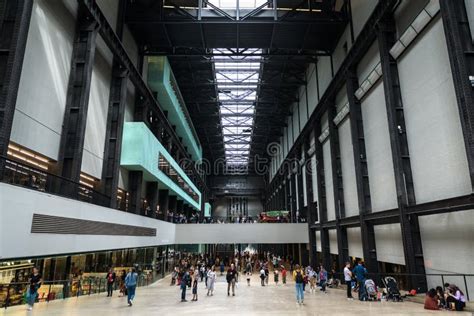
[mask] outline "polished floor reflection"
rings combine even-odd
[[[422,304],[410,302],[395,303],[391,302],[370,302],[348,301],[345,297],[345,291],[341,290],[329,289],[328,295],[320,292],[310,293],[307,288],[305,295],[305,305],[301,306],[295,302],[294,284],[292,282],[286,285],[279,284],[276,286],[272,281],[267,287],[261,287],[258,276],[254,274],[249,287],[244,279],[238,284],[235,297],[227,296],[227,285],[224,277],[219,277],[213,297],[208,297],[203,283],[199,283],[198,290],[198,301],[193,303],[191,291],[187,291],[187,302],[181,303],[179,287],[169,285],[170,278],[166,278],[149,287],[139,288],[132,308],[128,306],[125,298],[119,298],[116,291],[112,298],[108,298],[105,293],[88,297],[82,297],[37,304],[32,312],[28,312],[24,306],[14,307],[0,311],[0,315],[9,315],[13,316],[26,315],[68,316],[83,315],[96,316],[115,315],[131,315],[135,316],[156,315],[278,315],[411,315],[446,314],[450,312],[425,311]],[[462,312],[455,315],[463,315]]]

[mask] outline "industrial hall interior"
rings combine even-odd
[[[54,316],[99,315],[385,315],[474,314],[474,0],[0,0],[0,316],[39,315]]]

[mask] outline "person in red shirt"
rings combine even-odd
[[[286,280],[287,272],[284,266],[282,265],[281,271],[282,277],[282,283],[285,284],[286,284]]]
[[[439,310],[438,303],[438,297],[436,293],[436,290],[432,288],[427,293],[425,297],[424,308],[424,309],[431,310]]]

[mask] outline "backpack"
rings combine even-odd
[[[302,275],[301,271],[297,272],[296,271],[296,275],[295,282],[298,283],[303,283],[304,281],[303,275]]]

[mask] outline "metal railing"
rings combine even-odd
[[[444,283],[456,284],[464,293],[468,301],[470,300],[469,289],[474,289],[474,274],[437,273],[419,274],[399,273],[367,273],[366,277],[374,280],[379,287],[384,287],[382,279],[385,277],[390,276],[395,278],[400,289],[408,291],[412,289],[406,288],[409,278],[422,279],[422,280],[426,279],[429,288],[435,288],[436,286],[440,286],[444,288]],[[344,275],[340,272],[336,272],[333,276],[342,281],[344,281]]]
[[[38,291],[36,302],[48,302],[53,300],[64,299],[73,297],[86,296],[107,292],[107,280],[105,278],[89,278],[82,280],[66,280],[44,281]],[[13,282],[6,284],[0,284],[0,308],[6,308],[13,306],[26,304],[26,294],[30,284],[27,282]],[[140,273],[137,283],[137,287],[147,286],[162,278],[161,273],[146,275]],[[114,291],[119,290],[122,284],[121,280],[118,276],[113,286]]]
[[[108,206],[111,198],[87,186],[48,172],[44,170],[30,166],[4,156],[0,156],[0,162],[2,173],[0,176],[0,181],[10,184],[20,186],[39,191],[90,203],[102,206]]]

